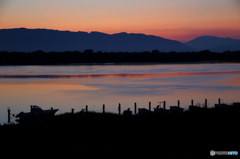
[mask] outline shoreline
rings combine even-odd
[[[240,64],[240,60],[235,60],[237,61],[206,61],[188,62],[154,62],[121,62],[103,63],[78,63],[54,64],[18,64],[4,65],[0,65],[0,67],[3,66],[73,66],[90,65],[176,65],[174,64],[181,65],[188,65],[193,64],[191,65],[198,64]]]
[[[167,53],[159,52],[131,52],[133,53],[125,52],[94,52],[90,53],[74,51],[75,52],[50,52],[46,53],[42,51],[37,51],[29,53],[21,52],[8,52],[0,51],[0,66],[13,65],[75,65],[84,64],[82,65],[91,64],[127,64],[131,63],[144,64],[154,63],[161,64],[168,64],[205,63],[230,63],[228,62],[240,63],[240,51],[227,52],[219,53],[211,52],[207,50],[197,52],[171,52]]]
[[[176,157],[189,157],[193,158],[200,157],[208,157],[211,150],[224,150],[235,151],[239,149],[232,143],[239,139],[239,131],[237,125],[240,120],[240,106],[230,106],[226,108],[214,109],[209,108],[207,111],[199,112],[185,112],[184,114],[166,115],[159,116],[153,115],[141,116],[139,115],[127,116],[108,113],[103,114],[94,112],[84,113],[78,112],[73,114],[67,113],[56,116],[48,120],[31,124],[15,125],[10,125],[0,126],[0,134],[10,140],[1,143],[4,145],[12,142],[17,143],[31,143],[31,144],[18,147],[18,150],[39,151],[48,151],[53,152],[57,151],[68,152],[78,152],[82,158],[89,158],[89,156],[111,158],[145,158]],[[52,141],[42,147],[47,140]],[[33,139],[38,141],[35,144]],[[233,140],[229,140],[229,135]],[[4,149],[8,150],[6,146]]]

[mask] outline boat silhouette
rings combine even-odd
[[[59,109],[55,109],[51,108],[50,110],[44,110],[38,106],[34,105],[31,105],[30,112],[24,113],[26,112],[21,112],[15,116],[19,119],[16,119],[16,121],[22,124],[27,123],[29,123],[42,120],[54,116],[54,115],[58,110]]]

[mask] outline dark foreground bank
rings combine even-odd
[[[169,63],[181,62],[186,62],[190,63],[197,62],[240,62],[240,51],[228,51],[220,53],[212,52],[206,50],[198,52],[161,52],[157,50],[141,52],[94,52],[90,49],[83,52],[76,51],[70,52],[72,51],[60,52],[45,52],[41,51],[29,52],[3,52],[5,51],[0,52],[0,65],[45,65],[68,64],[73,64],[96,63],[116,63],[137,62],[141,63],[146,62]]]
[[[239,151],[238,147],[240,135],[239,131],[240,111],[240,106],[230,106],[226,108],[213,109],[204,109],[194,112],[186,112],[178,114],[164,115],[148,115],[143,116],[137,115],[129,116],[119,115],[108,113],[103,114],[91,112],[85,113],[81,112],[73,114],[68,113],[56,116],[48,120],[31,124],[19,125],[6,125],[0,126],[1,144],[1,148],[2,152],[10,151],[15,152],[19,151],[26,152],[46,153],[51,152],[72,152],[79,158],[130,158],[205,158],[210,157],[210,150],[221,151]]]

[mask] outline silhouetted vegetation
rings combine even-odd
[[[90,49],[83,52],[76,51],[70,52],[72,51],[60,52],[44,52],[40,50],[33,52],[0,52],[0,65],[40,65],[63,64],[68,64],[75,63],[79,64],[84,63],[111,63],[134,62],[154,62],[163,63],[186,62],[228,62],[240,62],[240,51],[228,51],[221,53],[210,52],[209,50],[205,50],[198,52],[168,52],[170,53],[159,52],[158,50],[154,50],[151,52],[145,51],[147,52],[130,52],[132,53],[126,52],[94,52]]]
[[[164,158],[184,158],[188,157],[192,158],[201,157],[205,158],[209,156],[210,150],[236,150],[236,145],[232,144],[240,138],[239,133],[238,126],[240,119],[240,106],[228,106],[230,107],[215,109],[217,108],[203,109],[193,112],[188,111],[178,114],[141,116],[139,115],[127,116],[108,113],[101,113],[87,112],[89,113],[79,112],[74,114],[68,113],[56,116],[48,120],[32,124],[18,125],[8,125],[0,126],[0,131],[1,135],[19,145],[22,143],[32,143],[17,147],[21,150],[48,152],[57,151],[77,151],[79,158],[103,157],[108,158],[160,158],[164,156]],[[6,150],[11,149],[11,142],[1,142]]]

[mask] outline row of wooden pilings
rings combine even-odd
[[[135,101],[134,106],[134,113],[137,114],[137,104]],[[121,103],[119,103],[118,108],[118,114],[121,114]],[[86,105],[85,109],[82,109],[81,112],[88,112],[88,105]],[[105,104],[103,104],[102,111],[102,113],[105,113]],[[149,102],[149,110],[151,110],[151,102]],[[74,113],[74,109],[70,109],[72,110],[72,113]]]
[[[10,115],[11,117],[10,113],[11,115],[10,111],[11,112],[10,108],[7,109],[8,113],[8,123],[10,123]],[[134,113],[137,114],[137,104],[135,101],[134,106]],[[118,109],[118,114],[121,114],[121,105],[119,102]],[[85,110],[83,109],[82,108],[81,112],[88,112],[88,105],[86,105]],[[166,101],[161,102],[159,103],[163,103],[163,109],[166,109]],[[102,111],[102,113],[105,113],[105,104],[103,104]],[[207,99],[205,99],[205,108],[207,108]],[[151,112],[151,102],[149,102],[149,109]],[[219,97],[218,102],[218,104],[221,104],[221,100]],[[191,100],[191,106],[192,106],[194,105],[193,100]],[[180,107],[180,100],[178,100],[178,107]],[[74,109],[71,109],[71,113],[74,114]]]
[[[137,104],[135,101],[134,106],[134,113],[137,114]],[[118,113],[120,116],[121,112],[121,103],[119,103],[118,108]],[[88,105],[86,105],[85,109],[82,109],[81,112],[88,112]],[[160,102],[158,103],[163,103],[163,109],[166,109],[166,101],[162,101],[164,102]],[[208,104],[207,99],[205,99],[204,109],[205,108],[207,108]],[[105,104],[103,104],[102,111],[102,113],[105,113]],[[151,102],[149,102],[149,109],[151,112]],[[194,102],[192,99],[191,101],[191,106],[195,105],[194,104]],[[221,99],[219,97],[218,102],[219,105],[221,103]],[[180,107],[180,100],[178,100],[178,105],[176,106]],[[74,113],[74,109],[72,109],[72,113]]]

